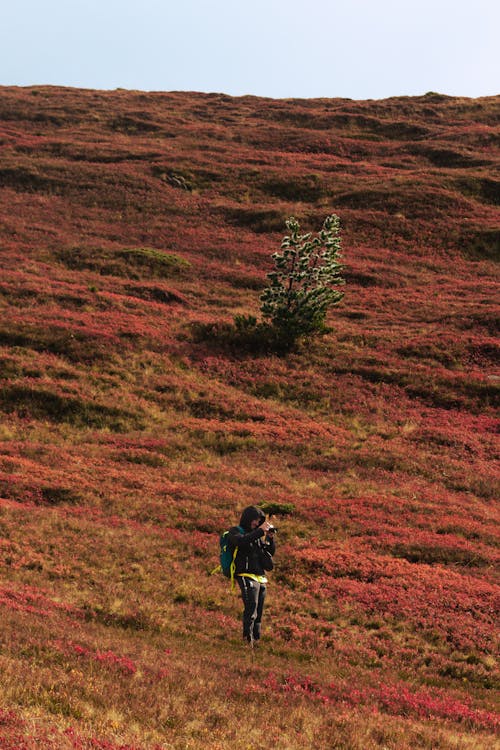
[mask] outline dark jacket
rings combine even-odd
[[[261,525],[265,519],[265,514],[255,506],[249,506],[243,511],[239,525],[243,530],[243,534],[239,527],[234,527],[229,530],[229,543],[233,548],[237,546],[238,550],[235,561],[236,569],[234,574],[249,573],[260,575],[265,575],[265,571],[273,570],[273,556],[275,552],[275,544],[273,538],[266,538],[263,530],[259,526],[252,530],[251,522],[258,518]]]

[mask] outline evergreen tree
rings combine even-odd
[[[261,312],[264,319],[268,320],[282,341],[291,345],[300,337],[307,336],[325,331],[325,320],[328,308],[339,303],[344,295],[337,287],[345,283],[341,275],[343,267],[339,261],[341,248],[340,223],[339,217],[333,214],[327,217],[320,232],[313,239],[311,233],[301,235],[299,222],[292,216],[285,222],[290,234],[285,236],[281,244],[281,250],[272,255],[276,269],[268,274],[269,284],[261,295]]]

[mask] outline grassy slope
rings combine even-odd
[[[493,748],[495,667],[494,618],[498,554],[495,398],[498,391],[496,304],[498,240],[498,98],[467,100],[434,95],[369,102],[342,100],[279,101],[183,93],[99,92],[39,87],[0,89],[0,307],[0,526],[1,530],[0,741],[1,748],[244,748],[270,741],[278,748],[475,748]],[[259,293],[288,216],[294,213],[306,229],[316,230],[332,210],[342,217],[347,282],[345,302],[331,316],[332,334],[287,358],[246,355],[192,337],[190,323],[228,321],[237,313],[257,313]],[[239,603],[219,578],[206,575],[216,563],[217,535],[247,503],[293,502],[299,512],[280,522],[280,547],[269,598],[264,651],[255,661],[240,649]]]

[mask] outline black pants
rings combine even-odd
[[[249,578],[237,576],[244,606],[243,617],[243,637],[250,641],[259,641],[261,634],[261,623],[264,604],[266,593],[266,585]]]

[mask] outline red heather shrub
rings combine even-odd
[[[375,688],[361,686],[354,687],[348,683],[333,683],[323,686],[311,677],[291,674],[281,677],[269,673],[260,686],[269,691],[320,702],[326,706],[340,703],[355,706],[376,705],[383,711],[389,714],[422,718],[447,719],[468,725],[475,728],[494,732],[500,726],[500,718],[495,713],[471,707],[469,702],[453,698],[441,689],[427,690],[413,690],[404,683],[382,684]],[[251,685],[246,689],[249,694],[259,691],[258,685]]]

